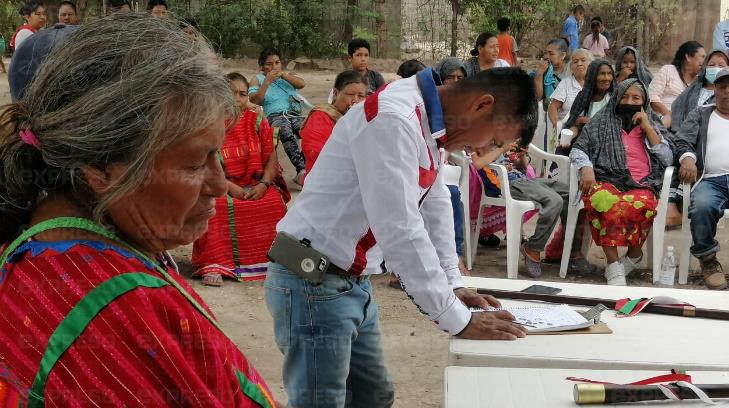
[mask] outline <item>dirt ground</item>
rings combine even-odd
[[[382,331],[387,364],[396,386],[396,407],[442,407],[443,393],[443,371],[447,364],[448,336],[436,329],[435,325],[425,320],[402,292],[388,287],[384,277],[374,277],[375,296],[380,307]],[[262,282],[237,282],[227,281],[221,289],[202,286],[198,280],[190,280],[193,286],[210,305],[225,329],[267,380],[277,398],[285,402],[286,398],[281,379],[282,358],[273,340],[272,320],[265,306]],[[474,265],[473,276],[506,278],[506,250],[503,242],[500,248],[479,248],[477,260]],[[301,93],[314,104],[324,102],[338,71],[334,70],[340,63],[334,62],[331,70],[299,72],[308,83]],[[191,245],[173,251],[184,275],[189,277],[191,271],[190,258]],[[238,62],[225,61],[226,70],[238,70],[249,78],[255,74],[255,64],[250,61]],[[642,270],[636,276],[629,279],[629,285],[651,286],[651,271]],[[605,283],[601,275],[589,276],[567,275],[567,281],[574,282]],[[0,104],[10,101],[6,75],[0,73]],[[542,280],[559,281],[558,267],[545,265]],[[600,250],[593,246],[588,259],[604,268],[605,262]],[[679,231],[667,231],[667,244],[679,248]],[[290,164],[281,150],[279,156],[286,169],[287,180],[293,176]],[[729,236],[726,229],[720,229],[717,237],[721,244],[726,244]],[[525,225],[524,232],[530,236],[535,224],[534,219]],[[725,251],[718,256],[724,265],[729,265],[729,255]],[[393,73],[384,73],[386,79],[395,78]],[[702,288],[701,283],[693,283],[689,287]],[[692,267],[697,268],[697,261],[693,260]],[[382,66],[393,67],[389,62]]]

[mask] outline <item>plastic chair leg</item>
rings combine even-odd
[[[521,230],[523,222],[523,216],[525,211],[521,209],[509,209],[507,212],[506,235],[507,245],[507,277],[510,279],[516,279],[518,275],[518,270],[520,254],[521,238]]]

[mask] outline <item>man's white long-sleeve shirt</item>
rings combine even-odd
[[[394,82],[355,106],[339,120],[306,180],[305,187],[276,229],[302,239],[309,239],[312,247],[330,258],[333,264],[355,275],[381,273],[380,266],[384,256],[387,267],[398,275],[405,290],[420,310],[444,330],[454,335],[462,331],[470,321],[471,313],[454,294],[453,289],[463,287],[455,247],[453,215],[449,192],[444,182],[436,139],[446,136],[442,110],[436,87],[440,80],[430,68],[410,78]]]

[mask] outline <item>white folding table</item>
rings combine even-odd
[[[445,408],[547,408],[576,407],[573,395],[574,382],[565,380],[566,377],[576,377],[616,383],[627,383],[667,373],[663,371],[617,371],[542,369],[477,367],[446,367],[444,385]],[[723,372],[700,371],[687,373],[692,376],[692,382],[696,384],[729,384],[729,373]],[[668,404],[664,401],[614,405],[617,407],[674,406],[703,406],[702,402],[672,402]]]
[[[610,370],[668,370],[675,368],[690,370],[729,371],[729,352],[727,346],[729,335],[729,321],[692,318],[642,313],[633,317],[616,317],[613,311],[602,312],[602,320],[613,330],[612,334],[533,335],[514,341],[463,340],[455,337],[450,340],[449,363],[453,366],[593,369]],[[613,299],[662,296],[670,296],[702,308],[729,309],[729,296],[728,292],[644,287],[615,287],[596,285],[481,278],[465,278],[467,287],[475,287],[506,290],[521,290],[533,284],[539,284],[562,288],[561,294],[577,296]],[[501,299],[504,306],[529,306],[532,302]]]

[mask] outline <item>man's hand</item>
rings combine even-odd
[[[545,60],[543,61],[542,61],[537,69],[537,72],[539,76],[543,76],[544,74],[547,70],[549,66],[549,61]]]
[[[490,307],[497,308],[501,307],[500,302],[494,297],[490,295],[481,295],[469,289],[465,288],[459,288],[454,290],[454,294],[467,306],[472,307],[478,307],[484,309],[486,309]]]
[[[580,176],[579,187],[583,195],[588,195],[591,191],[596,182],[594,170],[592,167],[586,167],[581,168],[580,172]]]
[[[515,319],[512,314],[506,311],[498,311],[494,312],[482,312],[472,313],[470,321],[464,330],[457,336],[464,339],[485,340],[515,340],[526,336],[526,329],[522,326],[511,322]]]
[[[679,177],[682,183],[687,183],[691,184],[696,182],[698,173],[694,157],[685,157],[681,162],[679,173]]]

